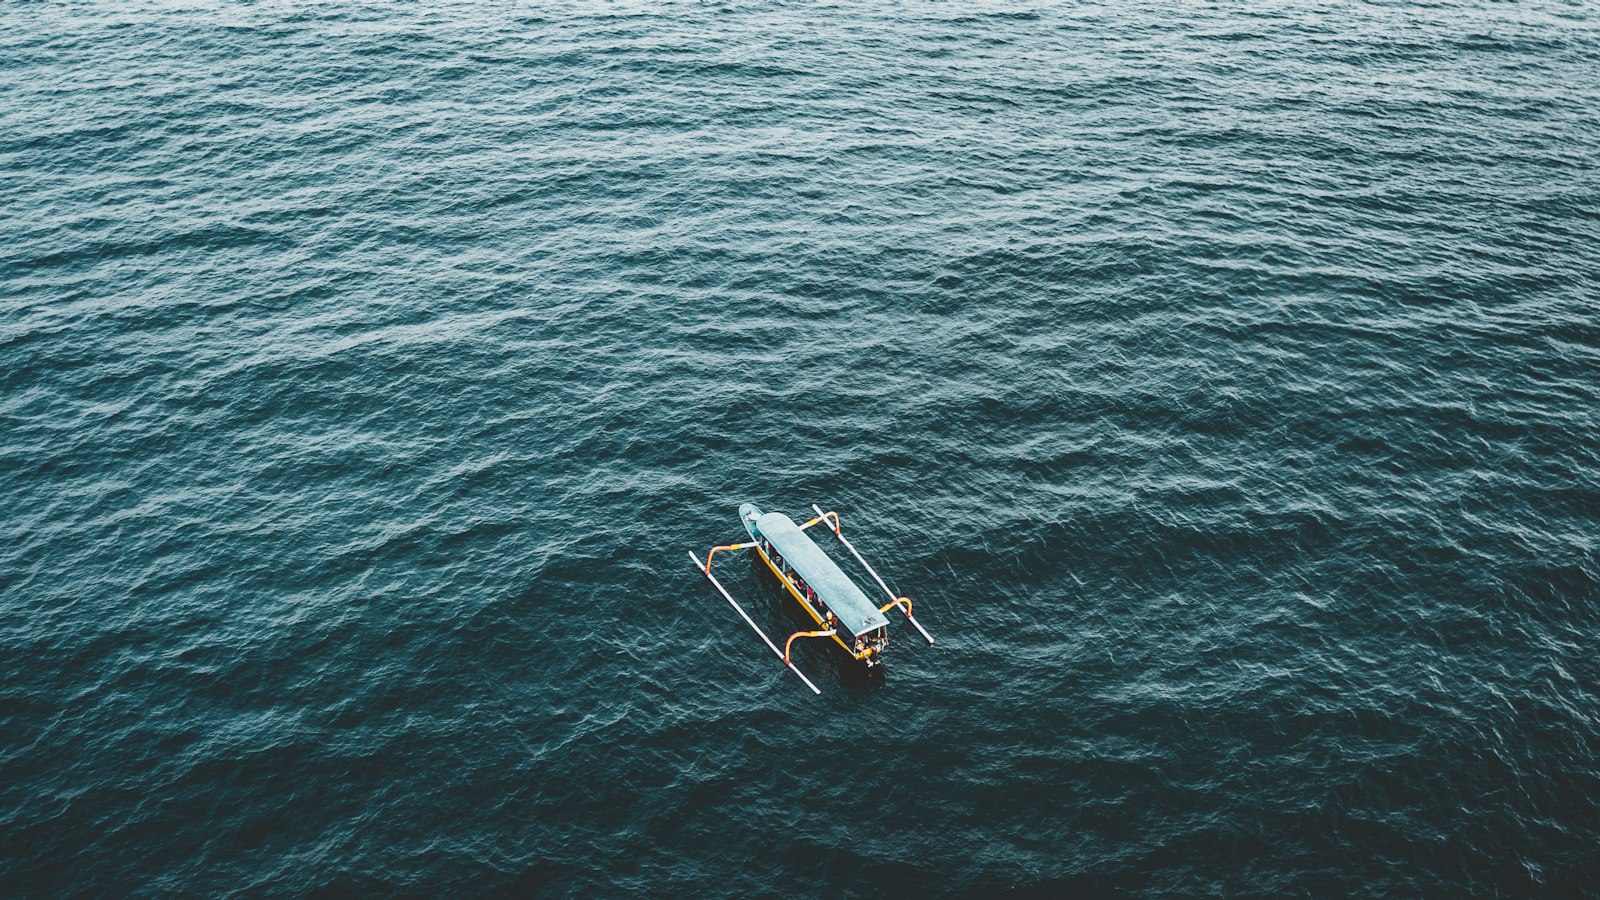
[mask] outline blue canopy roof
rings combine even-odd
[[[858,636],[887,625],[887,619],[859,588],[817,544],[788,517],[780,513],[764,513],[754,520],[756,529],[817,594],[851,634]]]

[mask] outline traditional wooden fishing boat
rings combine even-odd
[[[796,639],[830,638],[852,658],[870,668],[878,667],[888,640],[888,622],[884,614],[897,606],[931,646],[933,639],[912,616],[912,600],[895,594],[843,534],[838,513],[811,506],[817,517],[799,525],[782,513],[765,513],[748,502],[739,507],[739,515],[751,541],[712,547],[703,564],[693,552],[689,554],[694,563],[791,671],[818,695],[821,691],[794,666],[789,653]],[[754,549],[785,589],[820,628],[791,634],[781,652],[711,572],[711,563],[717,551]],[[878,607],[805,532],[819,523],[827,523],[840,543],[847,548],[889,597],[891,602]]]

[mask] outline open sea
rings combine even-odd
[[[1559,897],[1600,894],[1600,10],[1593,2],[1017,2],[28,2],[0,0],[0,892],[9,897],[213,897],[229,895]],[[894,613],[883,677],[862,679],[836,647],[801,642],[795,656],[821,696],[786,671],[687,558],[744,537],[735,509],[745,501],[804,520],[812,503],[840,511],[847,535],[938,639],[930,648]],[[716,572],[777,641],[803,624],[772,579],[732,552]]]

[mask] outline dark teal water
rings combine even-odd
[[[1564,896],[1600,890],[1600,9],[1552,2],[983,5],[912,3],[406,4],[6,3],[0,10],[0,877],[8,896],[278,894],[1067,895]],[[850,534],[940,640],[930,649],[897,622],[882,682],[861,682],[819,645],[797,652],[820,698],[783,670],[686,558],[741,535],[734,509],[745,499],[800,518],[813,501],[842,511]],[[746,561],[718,562],[725,580],[774,635],[796,623]]]

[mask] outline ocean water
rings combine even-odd
[[[350,3],[11,2],[0,6],[0,879],[8,897],[246,894],[1564,896],[1600,892],[1600,8],[1560,2],[932,3]],[[795,653],[820,697],[783,669],[686,557],[742,536],[734,510],[744,500],[801,518],[818,502],[917,611],[934,647],[895,619],[883,678],[863,679],[817,641]],[[800,624],[771,581],[731,553],[717,570],[766,632],[780,638]]]

